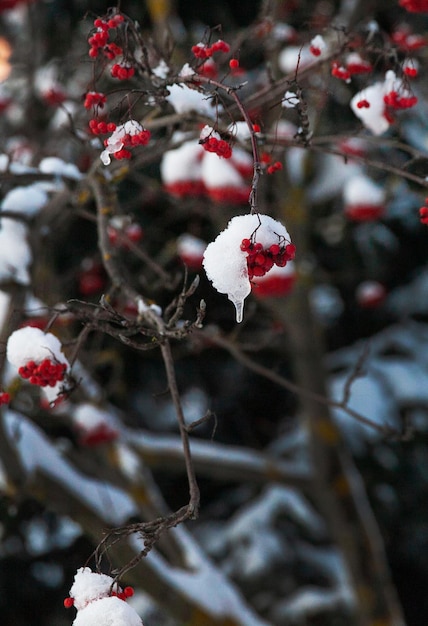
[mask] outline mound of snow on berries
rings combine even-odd
[[[63,353],[61,343],[57,337],[51,333],[45,333],[38,328],[27,326],[13,332],[10,336],[7,343],[7,359],[17,370],[22,377],[28,379],[30,383],[41,386],[49,402],[55,401],[61,392],[62,384],[66,371],[70,369],[70,365]]]
[[[121,589],[114,583],[114,579],[108,575],[92,572],[90,568],[84,567],[78,570],[75,576],[74,582],[70,590],[70,596],[77,611],[78,611],[72,626],[143,626],[142,620],[133,608],[122,599],[112,593],[120,593]]]
[[[241,216],[236,216],[231,219],[226,229],[219,234],[215,240],[208,245],[205,251],[203,263],[207,275],[213,286],[218,292],[226,294],[236,308],[236,322],[242,322],[244,301],[251,291],[251,285],[249,277],[247,260],[248,252],[241,249],[243,238],[262,244],[263,248],[267,249],[272,245],[281,242],[290,242],[290,237],[285,227],[278,221],[266,215],[260,214],[250,214]]]

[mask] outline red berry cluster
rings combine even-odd
[[[202,43],[199,43],[191,47],[192,52],[196,58],[204,60],[212,56],[216,52],[228,53],[230,51],[230,47],[227,43],[222,40],[219,40],[210,46],[206,45]]]
[[[421,35],[412,33],[408,27],[406,26],[392,33],[391,37],[392,41],[401,51],[406,52],[414,51],[426,46],[428,41]]]
[[[132,147],[140,145],[146,145],[150,142],[151,135],[150,131],[146,129],[142,129],[139,133],[131,135],[126,133],[121,139],[125,147],[117,151],[113,153],[113,157],[118,160],[126,159],[130,159],[132,156],[131,152],[126,147]],[[108,139],[104,139],[104,145],[108,147]]]
[[[0,406],[4,404],[8,404],[10,401],[10,394],[6,392],[1,392],[0,395]]]
[[[206,151],[216,153],[220,157],[227,159],[232,156],[232,149],[228,142],[222,139],[218,139],[215,137],[210,137],[205,140],[201,140],[201,144]]]
[[[116,63],[111,69],[111,76],[120,80],[126,80],[130,78],[135,75],[135,70],[132,66],[124,64]]]
[[[428,198],[426,198],[425,201],[425,205],[419,209],[420,221],[423,224],[428,225]]]
[[[106,101],[106,97],[103,93],[97,92],[88,92],[85,96],[84,107],[88,109],[92,107],[96,107],[103,108]]]
[[[130,586],[128,586],[123,589],[123,591],[118,592],[112,591],[112,596],[115,596],[124,601],[128,598],[132,597],[134,594],[134,588]]]
[[[248,275],[250,280],[254,277],[259,277],[263,276],[275,265],[283,267],[290,261],[294,259],[296,247],[291,243],[284,245],[276,244],[272,244],[268,249],[264,249],[261,243],[252,242],[251,239],[244,238],[241,243],[241,250],[248,253],[247,259]]]
[[[428,13],[428,0],[400,0],[399,5],[405,9],[410,12],[417,13]]]
[[[143,234],[143,230],[139,224],[135,223],[131,223],[124,228],[115,228],[114,226],[108,225],[107,232],[110,244],[114,246],[122,247],[126,249],[130,246],[128,246],[129,241],[133,243],[137,243],[142,240]]]
[[[345,81],[346,82],[350,81],[351,77],[355,75],[372,72],[373,68],[372,65],[368,62],[361,59],[354,59],[356,60],[351,59],[343,65],[336,61],[333,62],[331,68],[331,74],[335,77]]]
[[[342,80],[346,81],[350,81],[351,76],[351,72],[345,67],[336,62],[332,62],[331,72],[332,76],[333,76]]]
[[[38,364],[34,361],[28,361],[26,365],[20,367],[18,371],[19,375],[24,379],[28,379],[31,384],[37,385],[43,387],[49,386],[54,387],[56,383],[63,380],[67,366],[65,363],[54,363],[49,359],[45,359],[40,363]]]
[[[281,162],[280,161],[276,161],[267,167],[267,173],[271,175],[277,171],[282,170],[283,166]]]
[[[401,96],[398,92],[393,90],[384,96],[384,103],[388,106],[394,109],[398,110],[410,108],[416,105],[418,101],[417,96]]]
[[[403,68],[403,73],[409,78],[414,78],[418,76],[418,70],[416,67],[408,65],[405,65]]]
[[[124,601],[133,596],[134,594],[134,588],[130,586],[126,586],[122,591],[118,592],[112,591],[111,596],[115,596]],[[71,608],[74,604],[74,598],[70,597],[66,597],[63,602],[65,608]]]
[[[317,57],[320,56],[322,51],[321,50],[318,46],[314,45],[311,44],[309,48],[310,52],[312,55]]]
[[[370,108],[370,103],[365,99],[361,99],[363,100],[359,100],[356,105],[358,109],[365,108]]]
[[[94,26],[97,30],[87,41],[90,45],[89,56],[92,58],[96,58],[99,54],[100,50],[109,60],[112,60],[123,53],[122,48],[113,42],[109,42],[110,30],[117,28],[124,20],[124,16],[117,14],[107,21],[100,18],[95,19]]]
[[[105,134],[109,132],[114,132],[116,129],[116,124],[112,123],[113,122],[108,123],[104,121],[100,121],[96,119],[89,120],[89,127],[92,133],[93,134],[97,135],[101,134]]]

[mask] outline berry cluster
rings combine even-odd
[[[110,31],[116,28],[124,21],[124,16],[117,14],[107,21],[100,18],[95,19],[94,26],[97,30],[88,40],[90,46],[89,55],[92,58],[96,58],[101,51],[110,61],[124,53],[123,52],[122,48],[113,42],[109,42]]]
[[[282,170],[283,166],[281,162],[280,161],[276,161],[267,167],[267,173],[271,175],[277,171]]]
[[[129,241],[133,243],[138,243],[143,238],[143,229],[138,223],[132,223],[122,227],[116,227],[112,225],[108,225],[107,230],[109,241],[112,246],[123,247],[127,250]]]
[[[117,63],[112,66],[111,71],[111,76],[120,80],[126,80],[132,77],[135,73],[135,69],[131,66],[126,64]]]
[[[392,43],[398,47],[401,51],[405,52],[409,52],[418,50],[427,45],[427,40],[421,35],[412,33],[409,28],[405,26],[392,33],[391,37]]]
[[[296,247],[291,243],[284,245],[276,244],[272,244],[268,249],[264,249],[262,244],[251,241],[251,239],[244,238],[241,243],[240,248],[242,251],[247,253],[247,258],[248,276],[250,280],[254,277],[259,277],[263,276],[275,265],[283,267],[290,261],[294,259]]]
[[[89,127],[92,134],[96,135],[105,134],[109,132],[114,132],[116,129],[116,124],[112,123],[113,122],[108,123],[104,121],[100,121],[96,119],[91,119],[89,122]]]
[[[405,63],[403,66],[403,74],[409,78],[416,78],[418,75],[418,71],[417,67],[416,67],[410,63]]]
[[[228,159],[232,156],[232,149],[228,142],[222,139],[218,139],[215,137],[210,137],[205,139],[200,142],[203,147],[207,152],[211,152],[215,153],[220,157]]]
[[[428,225],[428,198],[426,198],[425,201],[425,205],[419,209],[420,221],[423,224]]]
[[[19,374],[23,379],[28,379],[31,384],[37,385],[43,387],[49,386],[54,387],[58,382],[63,380],[67,366],[65,363],[54,363],[49,359],[45,359],[40,363],[38,364],[34,361],[29,361],[18,369]]]
[[[96,107],[103,108],[106,102],[106,97],[103,93],[97,92],[88,92],[85,96],[84,107],[88,109],[92,107]]]
[[[0,392],[0,406],[4,404],[8,404],[10,401],[10,394],[6,392]]]
[[[366,108],[370,108],[370,103],[365,99],[361,99],[363,100],[359,100],[356,105],[358,109]]]
[[[332,76],[345,81],[346,82],[350,81],[351,77],[351,73],[348,69],[336,62],[332,62],[331,72]]]
[[[118,592],[114,591],[111,592],[111,596],[115,596],[124,601],[133,596],[134,594],[134,588],[130,586],[126,586],[123,590]],[[63,602],[65,608],[71,608],[74,604],[74,597],[66,597]]]
[[[215,52],[229,53],[231,47],[227,43],[222,40],[219,40],[210,46],[202,43],[195,44],[191,49],[192,52],[196,58],[204,60],[211,57]]]
[[[346,61],[345,66],[336,61],[332,62],[331,71],[331,75],[346,82],[349,82],[352,76],[371,72],[373,69],[372,65],[367,61],[363,60],[358,54],[350,55]]]
[[[399,0],[399,5],[405,9],[410,12],[417,13],[428,13],[428,0]]]
[[[410,108],[416,105],[418,101],[417,97],[408,95],[402,96],[396,91],[393,90],[384,96],[384,103],[388,106],[396,110],[400,110]]]
[[[139,132],[135,134],[127,134],[123,135],[120,139],[124,147],[112,153],[114,158],[118,160],[126,159],[130,159],[132,156],[131,152],[125,147],[134,147],[140,145],[146,145],[150,142],[151,135],[150,130],[144,129]],[[104,144],[106,147],[109,146],[109,139],[105,139]]]

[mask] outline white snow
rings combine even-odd
[[[243,307],[244,301],[251,291],[251,285],[248,277],[247,254],[239,248],[244,237],[250,239],[254,234],[257,241],[267,248],[271,245],[277,243],[282,236],[286,241],[290,241],[290,237],[286,229],[281,223],[267,215],[257,214],[247,214],[249,215],[236,216],[230,220],[226,229],[219,234],[215,240],[208,245],[204,255],[203,265],[207,275],[216,290],[227,295],[236,308],[236,321],[241,323],[243,316]]]
[[[207,244],[202,240],[188,233],[184,233],[177,238],[177,253],[186,263],[186,259],[195,262],[193,263],[202,262],[203,255]]]
[[[390,123],[386,118],[384,114],[385,110],[384,96],[390,92],[395,91],[399,93],[401,97],[409,97],[413,94],[407,89],[406,89],[402,80],[397,78],[394,72],[390,70],[386,73],[384,82],[377,82],[354,95],[350,103],[351,108],[354,113],[371,132],[375,135],[379,135],[385,132],[389,128]],[[357,104],[365,99],[371,106],[358,108]]]
[[[78,612],[72,626],[143,626],[143,622],[134,609],[124,601],[115,596],[111,596],[91,603],[84,609]]]
[[[184,181],[195,181],[201,179],[201,157],[205,152],[195,139],[184,143],[179,147],[168,151],[164,153],[161,163],[160,168],[162,180],[164,184],[168,185]]]
[[[46,204],[48,197],[46,193],[39,184],[35,183],[28,186],[20,186],[13,189],[6,194],[1,204],[1,209],[7,211],[15,212],[19,214],[34,215]]]
[[[278,65],[282,72],[286,74],[297,71],[298,69],[302,69],[313,63],[316,59],[309,50],[309,46],[305,45],[306,46],[288,46],[279,53],[278,58]]]
[[[281,103],[283,108],[295,108],[299,103],[299,99],[296,93],[291,91],[287,90],[284,95]]]
[[[61,176],[75,180],[80,180],[83,176],[75,164],[66,162],[60,158],[56,157],[46,157],[40,161],[39,166],[39,170],[43,173],[56,175]]]
[[[75,575],[73,584],[70,590],[70,595],[74,600],[74,605],[78,611],[83,609],[91,602],[110,596],[114,579],[108,575],[94,572],[88,567],[83,567],[78,569]]]
[[[1,218],[0,225],[0,283],[5,283],[9,281],[14,281],[20,284],[27,285],[30,283],[29,267],[32,261],[32,253],[29,245],[27,241],[27,229],[25,225],[17,220],[8,218]]]
[[[343,197],[345,204],[349,206],[356,205],[381,206],[384,204],[386,195],[384,188],[377,184],[367,176],[363,174],[353,176],[344,182]]]
[[[55,360],[60,363],[65,363],[68,369],[70,366],[62,351],[62,347],[61,343],[56,336],[51,333],[45,333],[38,328],[27,326],[13,332],[10,336],[7,343],[7,360],[18,369],[32,359],[37,363],[45,359]]]
[[[48,475],[50,479],[66,490],[71,500],[74,499],[104,520],[106,525],[112,524],[116,526],[122,524],[132,516],[137,514],[138,508],[128,494],[121,489],[102,480],[98,480],[85,475],[77,470],[65,459],[41,430],[26,417],[7,408],[3,413],[3,420],[6,434],[17,453],[19,462],[28,475],[38,473]]]
[[[230,159],[219,159],[215,153],[205,153],[201,165],[201,175],[204,183],[208,189],[237,188],[245,188],[245,183],[242,177],[230,161]]]
[[[77,572],[74,578],[74,582],[70,590],[70,596],[74,601],[74,605],[78,612],[72,626],[142,626],[142,621],[134,609],[123,600],[111,594],[112,590],[116,592],[122,591],[117,584],[113,585],[115,579],[105,574],[93,572],[87,567],[81,567]]]
[[[174,589],[185,597],[196,597],[203,610],[214,616],[218,621],[227,618],[241,626],[268,626],[268,624],[253,612],[246,604],[237,590],[219,570],[215,568],[194,541],[190,538],[181,526],[171,530],[185,551],[187,558],[188,569],[173,567],[157,552],[153,550],[148,554],[147,558],[152,569]],[[142,549],[141,539],[134,535],[129,540],[138,552]]]
[[[217,108],[212,106],[212,97],[207,93],[205,94],[189,87],[183,83],[178,83],[167,87],[169,94],[166,99],[173,107],[177,114],[188,113],[194,111],[203,115],[213,118],[217,115]]]
[[[99,427],[105,425],[113,429],[118,425],[111,419],[111,413],[92,404],[88,403],[81,403],[75,407],[72,416],[74,425],[85,432],[90,432],[95,430]]]
[[[109,165],[111,161],[110,155],[120,151],[124,146],[123,139],[125,135],[137,135],[143,131],[143,127],[135,120],[131,119],[124,123],[116,127],[116,128],[107,140],[107,144],[101,154],[100,158],[104,165]]]

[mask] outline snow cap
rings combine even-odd
[[[70,367],[68,361],[62,352],[62,347],[61,343],[57,337],[51,333],[45,333],[38,328],[27,326],[14,331],[10,336],[7,343],[7,358],[9,362],[17,368],[19,368],[31,360],[37,363],[47,359],[54,360],[60,363],[63,363]]]
[[[261,243],[265,249],[274,244],[278,244],[280,239],[290,242],[290,237],[286,229],[281,223],[266,215],[260,214],[249,214],[233,217],[229,222],[227,228],[219,234],[215,240],[209,244],[205,251],[203,263],[207,276],[217,291],[226,294],[236,308],[236,322],[241,322],[243,318],[243,309],[244,301],[251,291],[251,285],[248,274],[247,259],[248,253],[240,249],[242,240],[254,238],[256,242]]]

